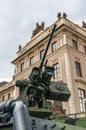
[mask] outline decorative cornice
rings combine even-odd
[[[82,83],[86,85],[86,81],[85,81],[82,79],[75,79],[76,82],[78,82]]]

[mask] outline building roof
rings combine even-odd
[[[9,82],[3,81],[1,82],[0,83],[0,87],[8,83]]]

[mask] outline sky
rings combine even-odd
[[[60,12],[63,14],[64,11],[67,15],[69,20],[70,20],[76,24],[82,25],[82,21],[85,21],[86,23],[86,0],[0,0],[0,82],[4,81],[8,81],[8,82],[12,80],[12,76],[14,75],[15,66],[11,63],[17,56],[16,52],[18,51],[18,47],[21,43],[22,47],[26,45],[30,40],[32,35],[32,31],[35,29],[37,21],[40,25],[44,20],[45,24],[45,28],[53,24],[57,19],[57,13]]]

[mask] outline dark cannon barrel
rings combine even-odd
[[[56,24],[54,24],[52,31],[50,35],[50,37],[46,48],[41,62],[39,66],[40,70],[42,70],[43,65],[47,52],[50,45],[50,43],[52,39],[52,37],[56,27]]]

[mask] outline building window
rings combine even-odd
[[[81,112],[85,112],[85,105],[84,101],[85,97],[85,90],[79,89],[78,90],[79,100],[80,104],[80,108]]]
[[[5,100],[5,96],[3,96],[2,99],[3,102]]]
[[[40,60],[42,60],[44,53],[45,50],[44,49],[40,51]]]
[[[56,51],[57,49],[57,42],[54,42],[52,45],[52,52]]]
[[[10,93],[8,93],[8,99],[10,99]]]
[[[75,63],[76,71],[76,75],[82,77],[81,66],[81,64],[80,63],[76,61]]]
[[[77,41],[73,40],[72,41],[72,45],[74,49],[78,49]]]
[[[60,77],[59,64],[57,63],[53,65],[54,69],[54,79],[56,79]]]
[[[30,66],[34,64],[34,57],[31,57],[30,60]]]
[[[84,46],[84,52],[86,55],[86,46]]]
[[[24,69],[24,63],[22,63],[21,66],[21,71],[25,70]]]

